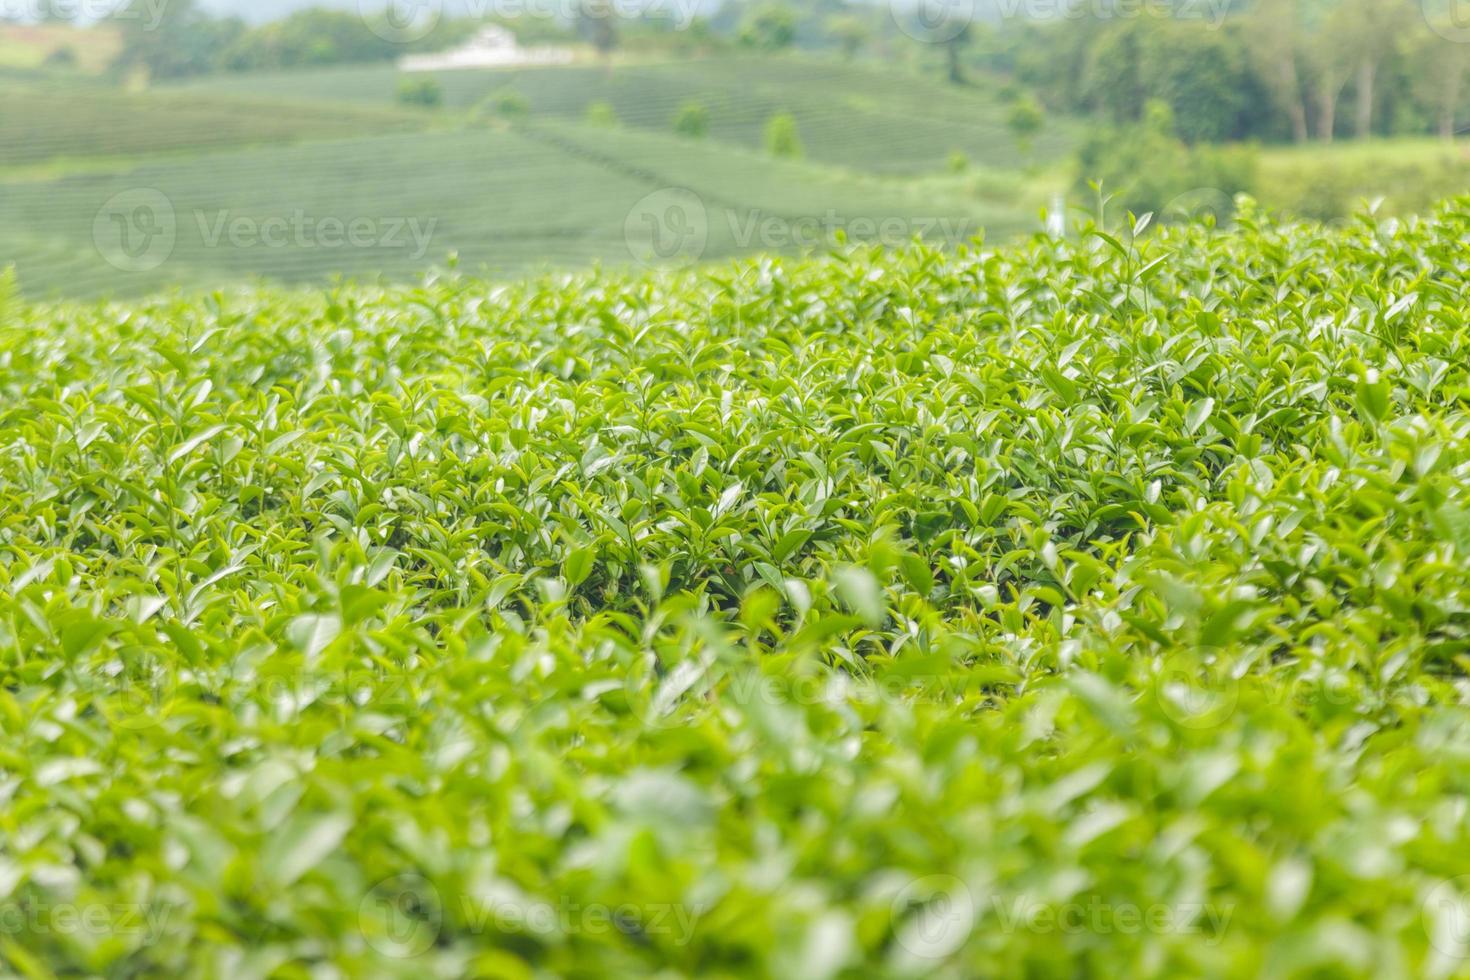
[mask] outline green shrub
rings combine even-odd
[[[1402,215],[1425,211],[1437,200],[1470,187],[1470,161],[1457,146],[1407,147],[1399,148],[1389,144],[1382,153],[1358,155],[1353,148],[1297,150],[1275,154],[1269,165],[1262,165],[1257,194],[1262,202],[1295,215],[1322,220],[1343,219],[1368,200],[1381,200],[1382,213]]]
[[[590,125],[605,128],[614,128],[620,126],[620,120],[615,108],[611,103],[604,101],[597,101],[589,104],[584,115],[585,121]]]
[[[442,86],[435,80],[428,78],[421,79],[405,79],[400,82],[397,91],[397,100],[400,104],[430,108],[440,106],[444,100]]]
[[[1007,124],[1012,134],[1023,153],[1030,153],[1035,138],[1045,126],[1045,114],[1041,106],[1033,97],[1026,95],[1017,99],[1008,111]]]
[[[797,159],[803,157],[805,152],[800,136],[798,123],[795,117],[786,112],[771,116],[765,127],[765,144],[768,152],[774,157]]]
[[[509,119],[523,119],[529,116],[531,111],[531,104],[524,94],[515,89],[508,89],[494,94],[492,98],[492,104],[497,115]]]
[[[702,102],[688,101],[680,107],[673,121],[673,131],[680,136],[692,139],[703,139],[709,134],[710,114],[708,109]]]
[[[1228,202],[1238,194],[1254,190],[1258,156],[1252,147],[1188,146],[1172,134],[1172,116],[1166,105],[1153,103],[1148,118],[1141,126],[1097,131],[1078,149],[1077,190],[1083,194],[1091,183],[1099,184],[1114,197],[1111,205],[1116,215],[1126,210],[1135,214],[1154,213],[1164,218],[1174,217],[1180,206],[1192,214],[1196,202],[1206,199]]]

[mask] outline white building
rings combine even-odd
[[[564,64],[574,60],[571,50],[546,46],[529,48],[521,48],[510,31],[494,26],[487,26],[461,46],[439,53],[407,56],[399,60],[399,69],[405,72],[417,72]]]

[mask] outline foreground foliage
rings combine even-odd
[[[0,332],[0,909],[0,957],[20,973],[231,976],[1447,976],[1466,972],[1470,830],[1470,714],[1464,706],[1470,540],[1466,207],[1456,205],[1430,220],[1319,231],[1265,224],[1247,208],[1235,233],[1169,229],[1134,243],[1098,236],[1004,251],[851,255],[627,279],[596,274],[508,287],[449,277],[413,289],[238,293],[116,307],[25,307],[12,298]]]

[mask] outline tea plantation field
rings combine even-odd
[[[664,64],[538,68],[519,71],[494,70],[442,72],[431,76],[442,88],[446,106],[463,110],[486,104],[491,111],[497,98],[512,91],[523,99],[533,117],[581,120],[593,103],[608,103],[625,126],[667,133],[682,105],[697,101],[709,110],[709,140],[761,149],[766,122],[776,113],[791,113],[799,123],[807,155],[816,161],[873,173],[906,174],[943,171],[952,153],[961,152],[977,165],[1011,169],[1033,160],[1055,160],[1067,154],[1077,134],[1075,121],[1051,120],[1028,150],[1020,147],[1006,125],[1007,106],[991,92],[954,86],[898,72],[809,58],[726,57]],[[183,92],[391,105],[403,76],[390,65],[205,77],[181,86]]]
[[[388,107],[348,107],[160,93],[132,94],[92,85],[57,86],[7,86],[6,98],[0,104],[0,169],[63,160],[74,162],[88,159],[197,152],[221,148],[404,131],[423,127],[423,117]]]
[[[1418,220],[1321,228],[1270,223],[1248,206],[1228,234],[1198,227],[962,250],[876,249],[638,274],[597,271],[504,284],[447,272],[417,286],[245,289],[107,305],[31,304],[0,290],[0,961],[20,975],[300,977],[1456,977],[1470,970],[1470,578],[1470,200]]]
[[[608,263],[712,259],[739,253],[819,249],[835,243],[837,231],[899,245],[915,235],[955,243],[987,230],[1005,235],[1037,224],[1023,203],[983,202],[961,193],[868,178],[803,162],[779,161],[756,153],[639,131],[600,131],[571,123],[547,123],[508,128],[498,125],[144,159],[111,171],[84,172],[48,179],[0,179],[0,266],[13,262],[23,289],[33,297],[133,296],[179,283],[197,289],[259,277],[288,282],[324,284],[336,276],[408,278],[455,255],[465,268],[501,276]],[[655,235],[668,247],[649,248]]]

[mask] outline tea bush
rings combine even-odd
[[[419,286],[243,291],[106,306],[8,304],[0,318],[0,959],[34,976],[1433,976],[1464,975],[1470,854],[1470,713],[1464,705],[1470,611],[1469,201],[1420,220],[1319,228],[1271,223],[1246,205],[1228,235],[1197,227],[944,253],[920,247],[637,275],[598,272],[505,286],[444,273]]]

